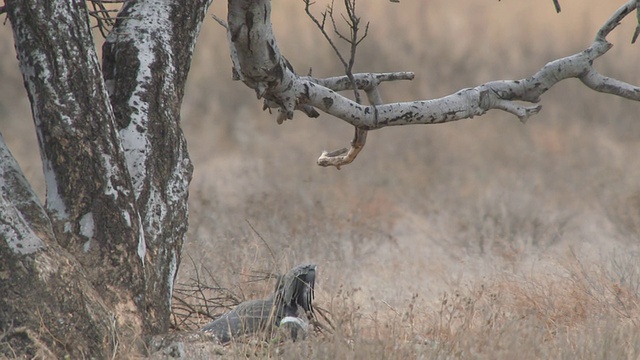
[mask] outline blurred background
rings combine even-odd
[[[420,299],[424,309],[439,309],[442,294],[461,287],[472,287],[506,275],[565,274],[567,258],[579,259],[580,263],[607,266],[621,254],[632,256],[628,263],[637,265],[640,233],[640,104],[589,90],[576,79],[562,82],[542,96],[542,111],[524,126],[514,116],[497,111],[473,119],[438,125],[386,128],[369,133],[367,145],[354,163],[339,170],[315,166],[321,151],[347,146],[354,132],[348,124],[325,115],[313,120],[301,114],[279,126],[248,87],[231,80],[231,63],[224,29],[207,17],[197,46],[183,105],[183,124],[195,170],[190,190],[190,227],[178,281],[186,281],[197,271],[205,270],[225,287],[238,288],[248,298],[262,296],[271,290],[273,284],[249,281],[256,271],[283,272],[302,261],[318,264],[318,304],[328,304],[341,289],[350,289],[350,299],[363,314],[398,311]],[[548,62],[588,48],[598,29],[624,1],[561,0],[562,12],[556,15],[552,1],[401,0],[399,4],[368,0],[356,4],[363,21],[370,21],[369,35],[358,49],[356,72],[414,71],[416,80],[382,84],[382,97],[387,102],[436,98],[492,80],[528,78]],[[44,195],[41,165],[29,106],[16,60],[9,23],[0,28],[0,131],[40,196]],[[272,19],[280,49],[299,73],[325,77],[344,74],[336,56],[304,12],[303,1],[274,1]],[[640,85],[640,46],[629,44],[635,27],[633,15],[608,37],[615,46],[595,64],[600,73]],[[226,17],[225,1],[215,1],[210,13]],[[318,16],[326,5],[320,0],[311,8]]]

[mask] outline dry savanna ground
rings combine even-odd
[[[209,356],[236,357],[428,359],[638,359],[640,351],[640,104],[589,91],[578,80],[562,82],[543,96],[543,111],[523,126],[515,117],[494,110],[480,118],[442,125],[389,128],[372,132],[363,152],[354,163],[338,171],[315,166],[319,152],[346,146],[353,132],[349,126],[328,116],[310,120],[301,114],[279,127],[247,87],[232,80],[224,32],[212,19],[203,28],[185,98],[183,123],[195,169],[190,195],[190,230],[176,288],[189,289],[197,277],[212,307],[264,296],[274,287],[264,274],[282,272],[301,262],[318,264],[316,304],[329,318],[334,328],[306,341],[283,345],[249,339],[217,350]],[[369,35],[359,49],[356,71],[415,71],[415,81],[383,85],[382,96],[388,102],[439,97],[489,80],[527,78],[550,60],[575,53],[589,45],[599,27],[623,1],[561,0],[562,14],[555,14],[552,1],[402,1],[398,4],[368,0],[357,4],[362,18],[371,21]],[[43,190],[41,170],[28,105],[15,62],[8,26],[3,26],[1,40],[0,130],[40,194]],[[304,14],[302,1],[274,1],[273,18],[281,49],[298,71],[320,77],[342,74],[334,55]],[[635,20],[631,17],[609,37],[616,46],[596,64],[600,72],[640,85],[640,47],[629,44]],[[181,329],[195,328],[209,319],[204,315],[182,318],[178,310],[175,325]],[[224,1],[215,1],[212,12],[224,17]],[[224,308],[211,308],[212,315]]]

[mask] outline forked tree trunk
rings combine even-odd
[[[0,325],[5,334],[0,353],[8,355],[15,349],[24,349],[26,355],[51,352],[59,356],[103,358],[143,339],[144,335],[164,332],[168,329],[172,288],[187,227],[187,197],[192,168],[180,126],[180,110],[184,88],[197,35],[211,0],[155,0],[127,2],[105,45],[104,76],[96,55],[85,2],[54,0],[7,0],[6,7],[14,33],[17,53],[31,105],[42,157],[47,192],[45,207],[41,206],[4,143],[0,143],[2,192],[0,208],[0,257]]]

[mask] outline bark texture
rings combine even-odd
[[[106,42],[103,73],[97,58],[85,1],[54,0],[7,0],[6,8],[14,33],[17,54],[31,106],[40,147],[47,190],[45,207],[40,204],[3,142],[0,147],[2,158],[2,197],[0,201],[0,256],[1,301],[0,314],[4,356],[39,355],[45,357],[106,358],[121,351],[128,352],[148,335],[166,332],[168,328],[173,284],[187,227],[187,197],[192,168],[180,126],[180,108],[195,42],[211,0],[145,0],[126,3],[111,34]]]
[[[142,260],[137,254],[142,235],[131,185],[118,138],[113,115],[105,89],[88,22],[86,4],[82,2],[29,0],[31,1],[7,1],[9,17],[14,31],[16,50],[32,110],[38,138],[46,183],[46,207],[57,242],[75,257],[85,270],[89,280],[114,312],[120,326],[131,334],[141,334],[144,314],[143,297],[144,282]]]
[[[0,136],[0,181],[2,193],[0,199],[0,259],[0,329],[2,333],[0,344],[0,357],[12,358],[22,356],[29,358],[52,358],[58,355],[72,358],[109,357],[118,341],[113,314],[104,303],[101,297],[89,282],[83,270],[72,256],[57,244],[48,216]]]
[[[169,1],[147,1],[127,2],[121,11],[115,26],[103,46],[103,64],[104,78],[114,110],[118,133],[122,141],[128,171],[131,176],[135,200],[143,230],[144,248],[140,247],[139,255],[146,258],[145,276],[146,280],[145,297],[145,328],[152,333],[166,332],[168,328],[171,300],[172,286],[180,262],[180,252],[187,229],[188,201],[188,187],[192,174],[192,165],[187,152],[186,141],[180,127],[180,110],[187,76],[197,36],[211,0]]]

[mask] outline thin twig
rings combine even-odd
[[[277,262],[277,261],[274,253],[271,248],[267,242],[261,235],[252,225],[247,218],[245,220],[254,233],[257,235],[267,248],[274,262],[274,266]]]
[[[96,23],[95,28],[98,28],[102,36],[106,38],[109,33],[115,24],[115,19],[117,15],[113,16],[121,10],[119,9],[107,9],[104,4],[108,4],[112,5],[117,4],[124,4],[125,0],[88,0],[93,10],[88,12],[90,16],[95,19]]]
[[[640,2],[637,2],[636,5],[637,25],[635,29],[634,33],[632,37],[632,44],[634,44],[640,34]]]
[[[357,16],[356,5],[356,0],[344,0],[344,4],[346,11],[346,17],[343,13],[341,16],[350,29],[350,34],[348,38],[340,32],[336,23],[334,15],[334,1],[323,14],[323,20],[321,24],[310,11],[310,4],[309,0],[305,0],[306,5],[305,9],[308,15],[316,25],[327,40],[342,63],[345,70],[345,74],[348,79],[354,93],[355,103],[362,104],[358,85],[353,73],[353,69],[355,62],[358,45],[368,36],[369,25],[368,21],[365,27],[364,33],[360,38],[359,34],[361,18]],[[357,156],[365,145],[367,136],[367,130],[361,129],[356,127],[354,136],[351,142],[349,149],[345,148],[330,152],[324,152],[318,160],[318,164],[322,166],[334,166],[338,169],[343,165],[351,163]],[[349,60],[345,62],[345,58],[335,45],[325,30],[324,26],[327,14],[331,21],[335,34],[341,39],[348,43],[350,47]],[[367,94],[370,100],[369,90],[367,90]],[[372,106],[378,103],[372,102]],[[370,91],[377,91],[377,88]]]
[[[343,65],[346,67],[347,63],[342,56],[342,55],[333,41],[326,31],[325,28],[326,18],[328,10],[322,13],[323,19],[321,23],[310,11],[310,6],[315,3],[308,0],[304,0],[306,5],[305,11],[310,18],[316,25],[322,34],[334,51]]]
[[[226,29],[228,30],[228,26],[226,22],[222,19],[218,17],[214,14],[211,15],[214,20],[215,21],[220,25]]]

